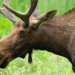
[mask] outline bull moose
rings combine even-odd
[[[29,9],[26,13],[22,13],[18,12],[10,7],[9,4],[9,0],[4,0],[3,5],[5,7],[0,9],[0,13],[1,13],[5,16],[10,20],[13,22],[14,27],[9,36],[6,37],[0,40],[0,67],[2,68],[6,67],[9,62],[15,58],[19,57],[24,58],[28,52],[29,54],[28,62],[31,63],[32,61],[32,53],[33,49],[38,50],[38,49],[41,50],[45,50],[49,52],[51,52],[58,55],[65,57],[72,63],[73,70],[75,73],[75,9],[71,10],[64,14],[60,16],[55,16],[55,15],[57,12],[57,10],[52,10],[46,13],[41,16],[37,16],[36,17],[37,13],[34,13],[37,6],[38,0],[30,0],[31,4]],[[16,18],[11,14],[13,14],[19,18],[21,20],[16,20]]]

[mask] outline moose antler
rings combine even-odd
[[[31,1],[31,5],[27,13],[22,13],[18,12],[10,7],[6,2],[3,3],[4,7],[12,13],[18,17],[22,20],[27,23],[27,26],[28,28],[29,18],[34,11],[37,5],[38,1],[39,0],[29,0]]]
[[[5,8],[0,8],[0,13],[1,13],[5,16],[10,20],[13,22],[17,21],[16,20],[14,16],[9,12],[11,11],[9,11]],[[8,6],[9,4],[9,0],[4,0],[4,4],[5,2]]]

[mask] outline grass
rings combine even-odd
[[[28,54],[25,59],[17,58],[10,62],[8,66],[4,69],[0,69],[0,75],[75,75],[72,70],[72,66],[71,64],[66,58],[58,56],[58,55],[53,54],[49,52],[43,51],[34,51],[33,54],[33,62],[32,64],[28,64]],[[53,9],[57,9],[58,11],[57,15],[60,15],[68,11],[68,10],[73,8],[74,6],[75,8],[75,1],[73,0],[39,0],[39,6],[38,4],[39,10],[39,15]],[[4,37],[10,33],[12,28],[13,28],[13,24],[10,21],[0,14],[0,38]],[[26,8],[27,9],[29,5],[29,0],[11,0],[10,3],[11,6],[15,9],[21,12],[25,12]],[[2,1],[4,0],[0,0],[0,6],[2,6]]]
[[[45,52],[40,51],[36,52],[38,51],[34,51],[33,56],[33,62],[30,66],[30,64],[28,64],[27,59],[27,57],[24,59],[19,58],[15,59],[11,62],[9,64],[5,69],[1,69],[0,74],[1,75],[73,75],[72,68],[71,70],[72,67],[68,60],[62,57],[54,55],[55,54],[50,53],[45,51]]]

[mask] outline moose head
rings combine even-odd
[[[31,63],[32,61],[32,50],[34,49],[38,49],[40,46],[42,38],[39,37],[43,35],[40,35],[41,30],[43,33],[43,30],[38,26],[41,26],[42,23],[50,19],[51,20],[54,16],[56,14],[56,10],[53,10],[39,17],[37,15],[37,6],[38,0],[30,0],[31,4],[30,8],[29,9],[26,13],[20,13],[13,9],[9,6],[9,0],[4,0],[3,6],[5,7],[0,9],[0,13],[1,13],[5,16],[10,20],[11,20],[14,26],[13,30],[12,31],[9,36],[6,37],[0,40],[0,67],[2,68],[6,67],[9,62],[15,58],[19,57],[24,58],[28,52],[29,54],[28,62]],[[11,14],[13,14],[19,18],[21,20],[16,20],[16,18]]]

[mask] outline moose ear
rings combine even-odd
[[[37,16],[38,18],[38,5],[32,15],[33,16],[36,18]]]
[[[30,27],[33,29],[37,29],[40,25],[41,23],[45,21],[52,20],[57,11],[58,10],[54,10],[50,11],[43,15],[36,18],[37,20],[37,22],[33,25]]]
[[[40,23],[44,21],[52,20],[52,19],[57,12],[57,10],[54,10],[50,11],[43,15],[37,18],[38,19],[38,23]]]

